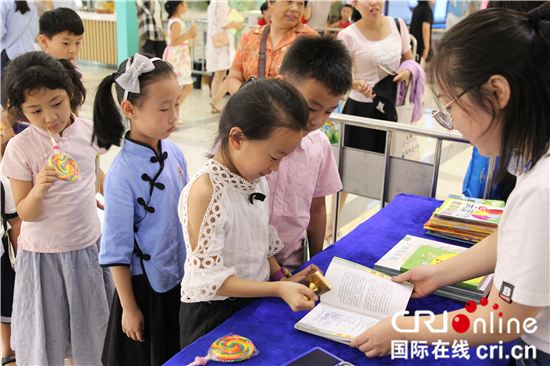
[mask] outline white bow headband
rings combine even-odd
[[[156,57],[150,59],[138,53],[135,53],[133,63],[130,58],[128,59],[125,72],[117,78],[115,80],[125,91],[123,100],[127,100],[129,92],[139,94],[140,92],[139,76],[144,73],[150,72],[155,69],[153,62],[161,59]]]

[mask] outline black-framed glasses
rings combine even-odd
[[[448,108],[450,105],[472,89],[472,87],[463,92],[454,99],[448,103],[442,108],[436,111],[432,111],[432,117],[444,128],[449,130],[453,130],[454,126],[452,117]]]

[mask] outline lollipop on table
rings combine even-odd
[[[78,166],[74,160],[68,155],[60,152],[59,147],[53,138],[50,130],[48,129],[50,136],[54,149],[54,153],[49,159],[48,164],[55,168],[59,179],[68,182],[72,182],[79,178],[79,174],[80,175]]]
[[[208,361],[213,360],[220,362],[237,362],[246,360],[258,354],[258,351],[250,339],[237,335],[231,334],[217,339],[211,346],[206,357],[196,357],[194,362],[187,366],[205,365]]]

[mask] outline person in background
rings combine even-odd
[[[338,33],[338,39],[342,40],[352,56],[354,69],[354,80],[352,90],[342,112],[346,114],[369,118],[376,116],[379,105],[374,104],[373,86],[389,75],[378,66],[381,66],[388,70],[396,70],[393,82],[408,81],[411,76],[411,72],[399,67],[404,61],[413,59],[411,50],[410,37],[405,22],[399,18],[395,19],[383,15],[385,1],[357,1],[355,5],[355,11],[353,15],[355,22],[350,26]],[[344,141],[345,146],[381,153],[384,153],[386,145],[386,132],[372,129],[350,126],[346,126]],[[326,238],[330,239],[333,235],[332,228],[333,217],[335,209],[332,209],[326,230]],[[342,210],[348,194],[342,191],[340,210]],[[400,24],[397,28],[396,20]]]
[[[435,3],[435,0],[431,0],[429,1],[418,1],[418,6],[414,9],[410,26],[410,34],[416,38],[417,42],[417,54],[413,55],[418,63],[422,58],[425,62],[430,60],[432,54],[431,47],[431,43],[433,19],[433,12],[430,5]]]
[[[351,25],[351,17],[353,13],[353,9],[354,10],[352,6],[348,4],[347,4],[342,7],[341,14],[341,19],[337,22],[330,25],[331,28],[339,28],[344,29]]]
[[[184,1],[166,1],[165,8],[169,18],[167,35],[169,44],[165,50],[162,59],[171,64],[173,69],[176,74],[181,90],[179,101],[179,108],[183,103],[193,89],[193,85],[191,59],[189,48],[189,40],[193,40],[196,36],[197,32],[193,25],[187,32],[185,21],[181,19],[182,14],[186,12],[188,4]],[[178,121],[178,125],[183,125],[181,118]]]
[[[307,22],[306,23],[310,28],[314,29],[320,27],[327,27],[329,23],[328,24],[328,19],[331,7],[331,1],[319,0],[309,2],[307,7],[304,12],[304,18]]]
[[[262,12],[263,16],[262,18],[258,19],[258,25],[263,26],[269,24],[271,21],[271,13],[269,9],[268,4],[269,3],[265,2],[261,5],[260,10]]]
[[[37,40],[44,51],[51,56],[57,59],[65,59],[75,65],[83,41],[84,27],[83,23],[80,17],[74,10],[67,8],[58,8],[52,11],[47,11],[39,18],[39,33]],[[82,79],[82,72],[75,66],[77,73]]]
[[[11,60],[24,53],[34,51],[34,42],[38,33],[38,11],[35,4],[31,1],[18,1],[9,0],[1,2],[1,41],[0,39],[1,51],[0,70],[2,83],[3,85],[4,72],[6,67]],[[2,106],[6,107],[5,102],[2,95]]]
[[[341,11],[344,5],[344,2],[339,0],[340,1],[332,1],[331,3],[331,7],[328,19],[328,24],[333,24],[341,20]]]
[[[230,10],[228,1],[224,0],[214,0],[209,3],[207,13],[208,20],[207,39],[207,71],[215,73],[211,85],[211,92],[212,98],[210,102],[212,113],[220,113],[222,109],[221,100],[227,93],[227,88],[228,78],[226,78],[227,73],[235,56],[235,39],[233,33],[229,30],[234,29],[240,30],[244,27],[242,22],[228,22],[227,17]],[[219,47],[215,47],[212,36],[225,33],[229,40],[229,44]]]
[[[308,26],[300,23],[307,1],[284,1],[280,0],[274,1],[268,1],[270,10],[272,14],[272,23],[265,26],[250,30],[243,35],[239,43],[228,77],[228,90],[232,95],[236,93],[240,86],[251,77],[258,78],[274,78],[278,75],[281,64],[289,45],[300,35],[317,35],[317,32],[313,30]],[[258,76],[259,56],[260,45],[263,33],[266,28],[269,32],[266,44],[265,75]]]
[[[139,32],[139,43],[143,54],[144,53],[148,53],[160,58],[162,57],[166,46],[161,11],[161,7],[158,0],[144,1],[146,0],[137,0],[136,5],[138,20]]]

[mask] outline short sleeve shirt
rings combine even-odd
[[[550,157],[546,156],[539,161],[535,166],[524,174],[518,177],[517,184],[509,198],[500,223],[498,233],[497,258],[494,281],[494,287],[515,302],[523,305],[543,307],[536,318],[537,329],[533,334],[525,333],[521,338],[527,343],[535,346],[540,350],[550,354],[550,217]]]
[[[394,19],[390,17],[385,17],[386,20],[390,22],[391,34],[385,39],[380,41],[372,42],[366,38],[357,27],[355,23],[338,33],[338,39],[342,40],[346,46],[352,57],[354,72],[354,79],[365,80],[369,85],[373,86],[381,79],[377,65],[377,59],[383,59],[387,58],[389,53],[388,44],[392,46],[392,52],[395,47],[398,48],[397,52],[402,55],[411,49],[410,38],[405,22],[399,18],[401,32],[398,30]],[[372,99],[367,99],[363,94],[353,89],[350,93],[350,98],[360,102],[372,102]],[[400,57],[396,57],[391,63],[382,62],[388,67],[396,71],[400,64]],[[381,49],[372,46],[375,43],[383,43],[387,46]]]
[[[258,73],[258,64],[260,45],[263,31],[266,25],[258,28],[250,30],[243,35],[239,43],[231,69],[242,73],[245,80],[247,80],[251,77],[257,77]],[[318,33],[306,25],[299,24],[286,33],[276,46],[272,45],[270,37],[268,37],[266,45],[266,78],[272,79],[279,75],[279,71],[285,54],[288,48],[297,37],[301,35],[317,35]]]
[[[411,22],[410,27],[410,33],[416,38],[417,42],[417,52],[419,53],[425,49],[422,30],[423,26],[423,23],[429,23],[431,27],[433,23],[433,12],[428,4],[419,4],[415,9],[413,13]],[[431,40],[431,31],[430,33],[430,42]]]
[[[309,225],[311,205],[313,198],[323,197],[337,192],[342,189],[342,184],[328,137],[319,130],[316,130],[308,134],[294,152],[282,160],[278,170],[266,176],[269,185],[270,197],[270,224],[277,229],[280,238],[284,244],[284,248],[274,256],[280,265],[287,267],[295,268],[303,264],[303,253],[301,244],[305,237],[304,232]]]
[[[93,122],[72,116],[74,122],[63,131],[62,135],[52,134],[62,153],[70,155],[79,167],[80,177],[72,182],[56,181],[43,199],[43,210],[33,222],[22,221],[18,247],[28,251],[44,253],[58,253],[84,249],[97,241],[101,233],[101,229],[97,213],[95,196],[96,174],[96,155],[101,153],[96,144],[92,144]],[[36,183],[37,175],[48,162],[54,151],[48,132],[32,125],[9,141],[2,164],[2,175],[14,179]]]

